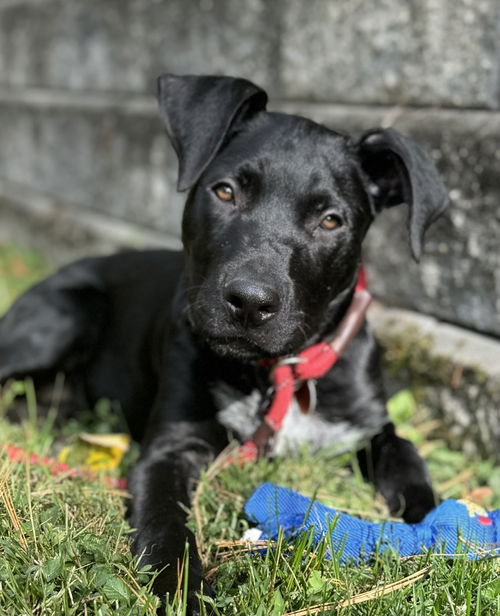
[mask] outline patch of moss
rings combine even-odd
[[[390,375],[399,378],[403,377],[408,379],[413,387],[417,388],[423,385],[436,385],[458,389],[461,383],[474,383],[480,386],[484,386],[491,382],[490,377],[479,366],[467,366],[454,358],[434,352],[435,346],[434,337],[430,335],[423,335],[417,327],[408,327],[393,333],[385,331],[378,335],[384,349],[384,360],[385,368]],[[500,392],[500,383],[498,387]]]
[[[442,429],[438,431],[439,438],[444,438],[449,446],[462,448],[495,458],[499,456],[494,442],[498,435],[489,426],[495,423],[500,405],[500,380],[490,376],[477,366],[464,365],[457,358],[437,353],[434,337],[423,334],[418,327],[408,327],[394,331],[387,329],[378,334],[384,350],[384,362],[386,372],[389,378],[403,383],[410,388],[420,406],[425,408],[428,415],[442,422]],[[461,424],[455,420],[460,413],[468,415],[469,419]]]

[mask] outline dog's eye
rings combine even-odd
[[[333,230],[341,226],[342,223],[339,217],[333,214],[329,214],[323,218],[320,224],[320,227],[325,230]]]
[[[214,192],[219,199],[226,202],[232,202],[234,199],[234,192],[232,188],[229,184],[224,183],[220,183],[213,188]]]

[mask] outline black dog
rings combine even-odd
[[[133,436],[142,440],[142,457],[131,477],[132,525],[137,529],[133,549],[146,562],[163,569],[155,589],[161,595],[176,588],[176,560],[182,558],[186,539],[190,545],[190,600],[193,611],[203,577],[193,536],[185,527],[185,507],[200,471],[228,442],[227,426],[244,440],[254,431],[259,406],[269,386],[269,371],[260,360],[291,356],[333,332],[351,303],[358,274],[363,238],[379,210],[406,202],[410,208],[409,231],[412,253],[418,261],[426,228],[446,208],[447,194],[430,159],[416,144],[392,130],[371,130],[357,142],[302,117],[265,112],[266,93],[244,79],[165,75],[158,80],[161,116],[179,159],[179,190],[189,190],[183,221],[184,254],[166,251],[134,252],[80,261],[64,268],[23,295],[0,322],[0,381],[31,374],[40,388],[64,370],[74,399],[87,407],[103,396],[117,401],[128,418]],[[278,438],[280,451],[304,440],[317,447],[345,437],[370,440],[370,459],[361,453],[362,466],[372,468],[375,485],[388,501],[391,511],[401,513],[406,521],[417,521],[435,504],[424,464],[411,444],[397,437],[387,415],[376,344],[365,324],[334,368],[318,382],[317,411],[299,419],[301,428],[294,430],[293,420]]]

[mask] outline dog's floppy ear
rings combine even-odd
[[[392,129],[374,129],[365,133],[357,144],[357,150],[361,160],[361,165],[370,182],[370,191],[376,211],[404,203],[409,207],[408,223],[411,248],[414,260],[419,261],[422,251],[423,238],[428,227],[448,206],[448,192],[431,158],[414,142]]]
[[[192,75],[180,76],[166,74],[158,77],[158,94],[160,115],[179,160],[179,169],[178,190],[183,191],[189,188],[195,183],[222,145],[226,136],[240,122],[245,120],[258,111],[265,109],[268,97],[264,91],[249,81],[239,78],[212,76],[196,76]]]

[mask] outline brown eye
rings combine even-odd
[[[332,214],[328,214],[325,218],[324,217],[320,224],[320,227],[325,230],[333,230],[341,226],[341,222],[340,218]]]
[[[234,192],[232,188],[229,184],[224,183],[220,183],[213,188],[214,192],[219,199],[226,202],[230,202],[234,201]]]

